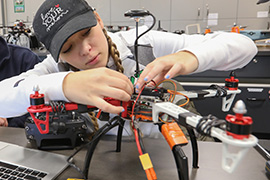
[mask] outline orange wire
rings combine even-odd
[[[186,105],[190,100],[188,96],[187,96],[182,93],[175,91],[173,92],[172,90],[168,90],[169,93],[172,94],[170,93],[174,94],[181,95],[185,97],[186,98],[186,102],[178,106],[182,107]]]
[[[171,122],[165,121],[163,121],[159,116],[159,120],[164,123],[166,124],[170,123],[175,122],[174,120],[170,121]]]
[[[169,79],[165,79],[165,80],[159,82],[155,87],[158,87],[161,83],[166,82],[167,82],[167,81],[172,83],[174,86],[174,92],[178,92],[176,91],[177,89],[177,85],[176,84],[173,80]],[[172,98],[170,94],[170,100],[172,103],[174,99],[176,94],[173,94]]]

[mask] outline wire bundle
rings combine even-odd
[[[55,112],[61,112],[61,113],[65,111],[65,103],[61,101],[50,101],[50,103],[49,103],[52,108],[52,111]]]
[[[208,88],[211,89],[216,89],[217,91],[216,95],[214,96],[219,97],[223,97],[227,96],[227,90],[226,89],[215,84],[213,84]]]
[[[226,121],[221,119],[219,119],[216,117],[212,115],[207,115],[209,116],[205,116],[200,119],[198,125],[197,123],[196,129],[199,133],[206,136],[210,136],[211,138],[211,131],[212,127],[217,127],[221,129],[225,130]]]

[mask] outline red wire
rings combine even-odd
[[[98,118],[98,120],[101,114],[101,108],[98,112],[97,116],[95,117]]]
[[[138,132],[136,128],[134,127],[134,123],[133,121],[135,117],[134,116],[134,112],[135,106],[142,92],[142,91],[144,88],[146,84],[144,84],[135,101],[132,108],[132,112],[131,117],[132,117],[131,119],[132,123],[132,127],[134,132],[135,139],[140,156],[141,155],[143,154],[142,151],[139,141]]]
[[[136,128],[133,128],[136,142],[137,147],[140,155],[144,155],[143,154],[140,144],[138,134],[138,132]]]
[[[134,123],[133,121],[135,117],[134,118],[134,113],[135,105],[137,102],[146,84],[144,84],[135,101],[132,108],[132,112],[131,116],[132,126],[134,133],[135,138],[137,147],[140,155],[144,155],[143,154],[139,140],[139,137],[137,129],[134,127]],[[146,169],[145,172],[148,180],[152,180],[157,179],[156,176],[155,172],[153,168],[149,168],[151,169]]]

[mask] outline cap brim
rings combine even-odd
[[[83,14],[75,17],[75,18],[72,19],[61,28],[54,36],[51,43],[50,48],[49,50],[56,62],[58,62],[60,51],[63,45],[67,40],[67,39],[75,33],[86,28],[89,28],[95,26],[97,23],[97,21],[93,11],[89,11],[89,12]]]

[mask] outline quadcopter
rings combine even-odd
[[[182,147],[189,143],[179,125],[183,126],[187,129],[192,147],[193,160],[192,164],[193,168],[198,168],[198,149],[195,131],[201,134],[216,138],[223,142],[223,153],[222,166],[224,170],[230,173],[234,171],[241,160],[250,148],[256,145],[258,141],[256,137],[251,134],[252,118],[243,115],[246,113],[245,106],[242,101],[237,102],[234,108],[235,115],[227,115],[226,120],[219,119],[211,115],[202,117],[183,108],[191,99],[201,99],[217,97],[222,98],[222,111],[228,111],[231,107],[235,96],[242,92],[238,87],[238,81],[232,71],[229,78],[225,79],[225,87],[213,85],[206,89],[194,91],[177,91],[176,82],[172,80],[167,80],[157,83],[155,87],[150,88],[145,84],[140,92],[133,94],[130,101],[126,102],[119,101],[108,97],[104,99],[112,105],[124,107],[125,111],[112,118],[106,113],[92,106],[60,101],[52,101],[46,105],[44,94],[40,94],[37,86],[34,87],[34,94],[30,94],[30,107],[27,109],[31,116],[26,123],[26,138],[35,143],[39,149],[68,148],[74,148],[80,140],[85,143],[73,154],[68,159],[69,164],[81,173],[84,179],[88,179],[88,174],[91,161],[95,149],[102,136],[114,127],[118,127],[116,152],[120,152],[123,129],[125,121],[129,121],[131,123],[142,166],[145,171],[148,180],[153,180],[157,179],[150,157],[143,146],[142,139],[138,125],[139,122],[150,122],[158,126],[161,132],[171,149],[176,163],[179,180],[188,180],[188,162]],[[88,139],[89,134],[94,132],[88,116],[84,115],[90,111],[97,112],[96,117],[108,121],[105,125],[99,128],[93,135],[91,140]],[[83,148],[87,148],[84,166],[82,170],[72,162],[72,157]],[[136,24],[139,20],[136,18],[152,14],[144,10],[130,10],[125,15],[136,19]],[[174,88],[170,89],[163,88],[161,84],[167,81],[172,84]],[[229,152],[229,146],[239,147],[239,151],[236,153]],[[70,143],[60,146],[54,146],[59,143],[59,139],[64,139]],[[136,80],[139,76],[140,72],[137,65],[135,77],[131,77],[131,81]],[[138,40],[144,33],[135,40],[135,51],[136,49]],[[181,105],[175,105],[179,101],[185,101]],[[53,145],[47,145],[53,141]]]
[[[168,143],[172,151],[177,165],[178,175],[180,180],[188,180],[188,169],[187,158],[181,147],[189,143],[178,124],[187,128],[192,146],[193,156],[193,168],[198,168],[198,149],[197,142],[194,130],[202,134],[217,138],[223,142],[223,156],[222,165],[223,169],[230,173],[234,171],[241,160],[250,148],[257,144],[257,138],[251,134],[252,118],[242,115],[246,113],[242,100],[236,103],[234,110],[237,115],[227,115],[226,120],[222,120],[212,116],[203,117],[187,110],[180,106],[187,103],[179,105],[174,104],[180,100],[199,99],[217,97],[223,97],[223,111],[228,111],[236,94],[242,92],[238,89],[230,90],[228,86],[224,88],[213,86],[209,88],[197,91],[185,91],[167,90],[161,87],[149,88],[144,88],[140,93],[134,94],[129,102],[121,102],[110,98],[104,99],[108,102],[114,105],[122,105],[126,111],[111,119],[107,118],[107,123],[96,132],[91,141],[82,146],[88,148],[86,157],[84,170],[80,171],[86,180],[92,156],[97,145],[103,135],[113,128],[118,126],[117,145],[117,152],[121,152],[121,143],[124,121],[131,121],[139,153],[148,179],[157,179],[149,155],[145,152],[140,135],[140,131],[137,125],[140,122],[150,121],[159,126],[161,132]],[[44,102],[44,94],[39,94],[36,87],[35,93],[30,96],[31,101],[31,105],[28,109],[33,123],[26,123],[26,130],[27,138],[31,140],[35,139],[41,149],[45,149],[48,147],[43,148],[41,143],[44,139],[53,140],[53,138],[61,139],[62,138],[71,138],[73,143],[72,148],[77,138],[87,138],[87,134],[88,120],[80,114],[90,111],[97,110],[97,107],[65,102],[56,102],[46,105]],[[241,149],[237,154],[229,152],[229,146],[235,146]],[[231,85],[230,80],[236,80],[232,77],[227,79],[226,84]],[[75,165],[70,162],[73,167]]]
[[[8,34],[6,35],[5,36],[6,41],[11,44],[16,44],[20,43],[20,39],[21,35],[25,35],[28,39],[30,36],[31,31],[30,29],[26,27],[25,23],[21,20],[16,20],[13,26],[3,26],[0,28],[8,28],[9,30],[8,29]]]

